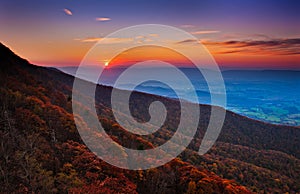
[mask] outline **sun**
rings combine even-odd
[[[109,66],[109,62],[108,61],[104,63],[105,67],[108,67]]]

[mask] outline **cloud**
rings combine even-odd
[[[152,34],[145,35],[141,35],[134,37],[134,39],[140,41],[145,42],[149,42],[153,41],[153,38],[156,38],[160,36],[158,34],[150,33]]]
[[[194,25],[186,24],[187,25],[182,25],[179,27],[186,28],[194,28],[195,26]]]
[[[198,40],[194,39],[188,39],[181,41],[175,43],[178,44],[182,44],[195,43],[200,42]]]
[[[130,38],[108,37],[110,38],[100,37],[92,37],[80,38],[76,38],[73,40],[88,43],[99,42],[97,41],[104,40],[100,43],[103,44],[113,44],[122,43],[135,42],[139,43],[146,42],[150,42],[154,41],[150,38],[155,38],[159,36],[158,34],[149,34],[146,36],[138,36]]]
[[[73,14],[71,10],[65,8],[63,11],[65,12],[65,14],[72,16]]]
[[[152,33],[148,35],[151,37],[158,37],[160,35]]]
[[[105,21],[109,21],[112,19],[108,17],[99,17],[95,19],[97,20],[96,21],[104,22]]]
[[[88,37],[86,38],[81,38],[83,39],[78,38],[74,39],[74,40],[82,42],[89,43],[97,42],[101,40],[104,40],[100,43],[103,44],[109,44],[126,43],[134,40],[130,38],[110,38],[94,37]]]
[[[236,40],[244,40],[248,39],[249,41],[249,39],[262,40],[268,40],[273,38],[269,36],[268,35],[256,33],[254,34],[236,33],[223,33],[221,37],[219,38],[222,38],[224,40],[229,40],[227,39]]]
[[[74,40],[77,40],[83,42],[97,42],[101,40],[103,38],[93,37],[89,37],[81,39],[78,38]]]
[[[288,55],[296,55],[300,54],[300,38],[289,38],[287,39],[279,39],[257,40],[234,40],[219,42],[208,41],[204,42],[203,43],[208,46],[212,46],[221,47],[224,49],[232,49],[228,51],[225,51],[220,52],[220,54],[233,53],[233,52],[238,53],[244,53],[263,54],[267,54]]]
[[[206,42],[206,44],[213,44],[229,46],[234,47],[243,47],[258,46],[262,46],[273,47],[277,46],[288,47],[295,46],[299,47],[300,45],[300,38],[294,38],[292,39],[278,39],[260,40],[237,40],[233,40],[221,42]]]
[[[208,30],[204,31],[198,31],[192,32],[190,33],[196,35],[205,34],[211,34],[218,33],[221,31],[211,30]]]
[[[208,47],[213,53],[218,54],[224,54],[241,53],[245,54],[266,55],[300,55],[300,38],[287,38],[285,39],[278,39],[256,40],[238,40],[218,41],[204,40],[200,40],[201,43]],[[199,40],[193,39],[187,39],[175,43],[178,44],[194,44],[200,41]]]
[[[231,50],[217,51],[213,53],[216,54],[229,54],[238,53],[245,52],[249,52],[249,50],[245,49],[234,49],[236,50]]]

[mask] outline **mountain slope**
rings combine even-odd
[[[299,145],[299,128],[272,125],[252,120],[235,114],[227,111],[226,121],[217,143],[209,153],[199,157],[195,151],[199,146],[206,127],[211,106],[201,106],[201,117],[197,135],[186,151],[182,153],[180,157],[161,167],[145,171],[128,171],[115,168],[100,160],[84,146],[74,124],[71,105],[71,93],[73,77],[51,68],[44,68],[31,65],[25,60],[18,57],[3,45],[0,45],[1,73],[1,91],[0,95],[1,103],[1,140],[0,159],[2,192],[24,192],[28,191],[53,193],[66,192],[82,193],[86,192],[113,193],[117,192],[130,193],[181,193],[197,191],[201,193],[248,193],[247,188],[238,185],[243,184],[253,191],[262,192],[299,192]],[[145,106],[156,99],[165,103],[171,109],[166,126],[151,136],[141,137],[130,134],[124,129],[116,124],[110,108],[110,96],[111,88],[98,85],[96,97],[99,119],[109,135],[116,141],[127,147],[148,149],[166,142],[171,136],[176,128],[179,106],[178,101],[137,92],[133,93],[132,98],[133,103],[142,102]],[[136,117],[142,120],[147,120],[147,109],[143,107],[132,107]],[[233,180],[227,180],[220,177]]]

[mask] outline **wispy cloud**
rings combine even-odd
[[[195,26],[194,25],[186,24],[184,25],[179,26],[182,28],[194,28]]]
[[[134,42],[138,43],[147,42],[152,42],[154,38],[156,38],[160,36],[157,34],[152,33],[145,36],[138,36],[130,38],[114,37],[107,37],[109,38],[102,37],[92,37],[80,38],[76,38],[73,40],[87,43],[99,42],[98,41],[102,40],[101,44],[110,44],[123,43]]]
[[[195,39],[187,39],[185,40],[181,40],[183,41],[176,42],[176,44],[183,44],[196,43],[199,41]]]
[[[190,33],[196,35],[207,34],[211,34],[218,33],[221,31],[211,30],[206,30],[202,31],[195,31]]]
[[[71,10],[65,8],[65,9],[62,10],[66,13],[65,14],[72,16],[73,14]]]
[[[96,20],[97,21],[103,22],[105,21],[109,21],[112,19],[108,17],[97,17]]]
[[[83,39],[79,38],[74,39],[74,40],[82,42],[97,42],[101,40],[103,38],[93,37],[89,37],[85,38],[81,38]]]
[[[258,40],[266,40],[271,39],[273,38],[269,36],[264,34],[257,34],[259,33],[253,34],[236,33],[225,33],[223,34],[222,34],[221,38],[223,38],[223,40],[227,40],[229,39],[234,40],[232,39],[237,40],[253,39]]]
[[[88,37],[86,38],[78,38],[74,39],[74,40],[87,43],[92,43],[97,42],[101,40],[104,40],[100,43],[105,44],[109,44],[126,43],[134,40],[130,38],[110,38],[94,37]]]
[[[204,42],[205,45],[212,46],[222,47],[223,49],[230,49],[226,51],[222,51],[220,54],[233,53],[233,52],[238,53],[242,53],[263,54],[267,54],[288,55],[299,55],[300,53],[300,38],[295,38],[289,39],[279,39],[257,40],[238,40],[240,41],[233,40],[220,42],[216,42],[210,41]]]
[[[201,43],[208,47],[214,54],[226,54],[239,53],[244,54],[267,55],[300,55],[300,38],[287,38],[285,39],[277,39],[255,40],[238,40],[220,41],[202,40]],[[176,43],[179,44],[194,44],[200,41],[193,39],[187,39]]]
[[[153,33],[148,35],[151,37],[158,37],[160,35],[156,34]]]

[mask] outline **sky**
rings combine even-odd
[[[143,24],[161,24],[173,26],[186,31],[198,38],[201,43],[205,45],[220,66],[224,68],[248,68],[277,69],[300,69],[300,1],[286,0],[263,0],[247,0],[243,1],[233,0],[228,1],[220,0],[174,0],[170,1],[162,0],[145,1],[141,0],[118,1],[114,0],[107,1],[85,0],[57,0],[45,1],[33,0],[19,1],[9,0],[5,1],[0,0],[0,41],[9,47],[22,57],[27,59],[34,64],[44,66],[77,66],[88,51],[96,42],[112,32],[128,26]],[[192,44],[196,44],[191,40],[184,40],[180,44],[192,48]],[[168,51],[163,55],[168,56]]]

